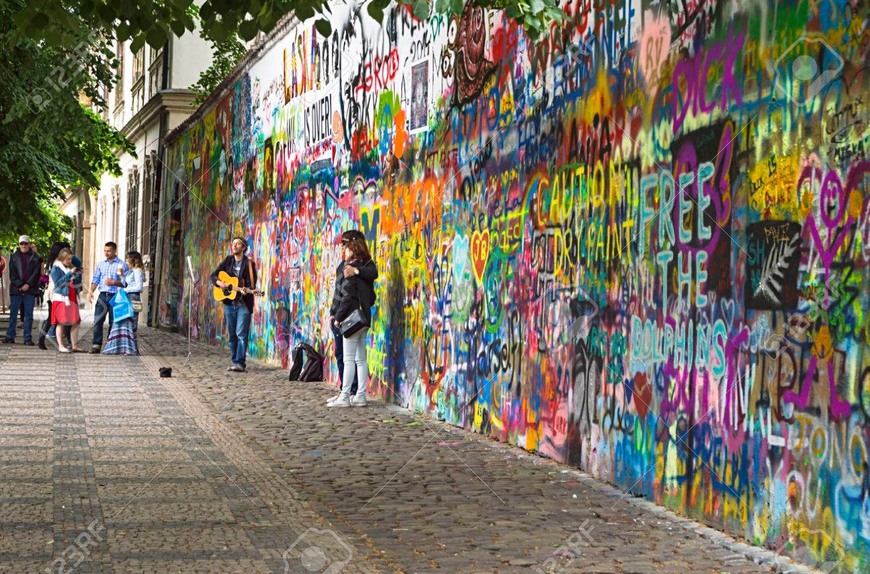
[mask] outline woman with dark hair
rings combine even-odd
[[[129,268],[125,274],[123,268],[119,268],[117,273],[122,283],[122,287],[134,308],[134,313],[133,317],[121,320],[116,320],[112,325],[106,344],[101,354],[139,355],[137,335],[138,312],[135,307],[141,308],[141,296],[144,280],[144,274],[141,254],[136,251],[129,251],[126,256],[126,263]]]
[[[53,341],[55,338],[56,327],[52,320],[53,307],[52,300],[54,285],[49,284],[46,288],[46,292],[48,295],[48,316],[43,322],[40,329],[40,336],[38,342],[38,347],[43,350],[47,350],[46,341],[46,336]],[[71,246],[69,242],[65,241],[59,241],[53,243],[49,251],[48,257],[45,263],[47,269],[51,271],[60,252],[64,249],[71,250]],[[65,327],[61,330],[63,335],[69,342],[66,346],[71,347],[73,342],[69,341],[70,331],[70,327]]]
[[[344,365],[341,392],[334,400],[328,403],[328,407],[366,406],[367,402],[366,391],[368,379],[366,348],[366,338],[371,322],[371,309],[375,302],[374,283],[361,278],[358,272],[344,279],[341,298],[334,316],[334,326],[341,330],[343,335],[343,345]],[[356,237],[344,245],[346,265],[356,268],[369,265],[372,261],[365,239]],[[358,380],[358,390],[351,399],[350,391],[355,375]],[[363,319],[358,325],[352,317],[356,311],[360,311],[357,317]],[[346,329],[356,323],[358,328],[350,332]],[[348,324],[343,326],[347,320]]]

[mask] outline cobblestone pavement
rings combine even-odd
[[[0,573],[39,572],[331,572],[524,572],[655,573],[678,572],[771,572],[771,553],[750,547],[599,483],[584,474],[394,406],[373,402],[366,408],[326,409],[325,401],[334,391],[326,384],[286,382],[287,371],[250,362],[248,374],[226,373],[227,351],[197,343],[188,362],[185,337],[141,327],[141,358],[59,353],[18,345],[0,345]],[[158,378],[160,367],[173,367],[173,378]]]

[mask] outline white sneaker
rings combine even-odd
[[[341,395],[333,401],[327,404],[327,407],[351,407],[350,396],[343,396]]]
[[[340,394],[339,394],[329,398],[326,402],[327,406],[328,405],[333,402],[340,398]]]
[[[362,407],[367,406],[367,399],[365,394],[355,394],[351,400],[351,406],[358,407]]]

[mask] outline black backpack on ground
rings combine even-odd
[[[293,381],[316,382],[323,381],[323,364],[324,358],[310,345],[301,342],[293,351],[293,363],[289,375],[289,380]]]

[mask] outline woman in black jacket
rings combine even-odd
[[[343,334],[343,348],[344,368],[341,391],[338,397],[328,403],[328,407],[365,406],[367,402],[366,393],[368,374],[366,351],[366,338],[371,321],[371,309],[375,302],[373,282],[364,279],[357,273],[345,279],[342,286],[341,298],[334,316],[334,326],[344,331],[342,323],[348,322],[347,327],[355,323],[355,318],[361,317],[363,325],[355,332]],[[365,239],[355,238],[344,245],[345,260],[350,267],[358,268],[373,264]],[[354,382],[355,374],[358,381],[358,389],[355,395],[351,398],[350,389]],[[355,315],[357,309],[361,312]]]

